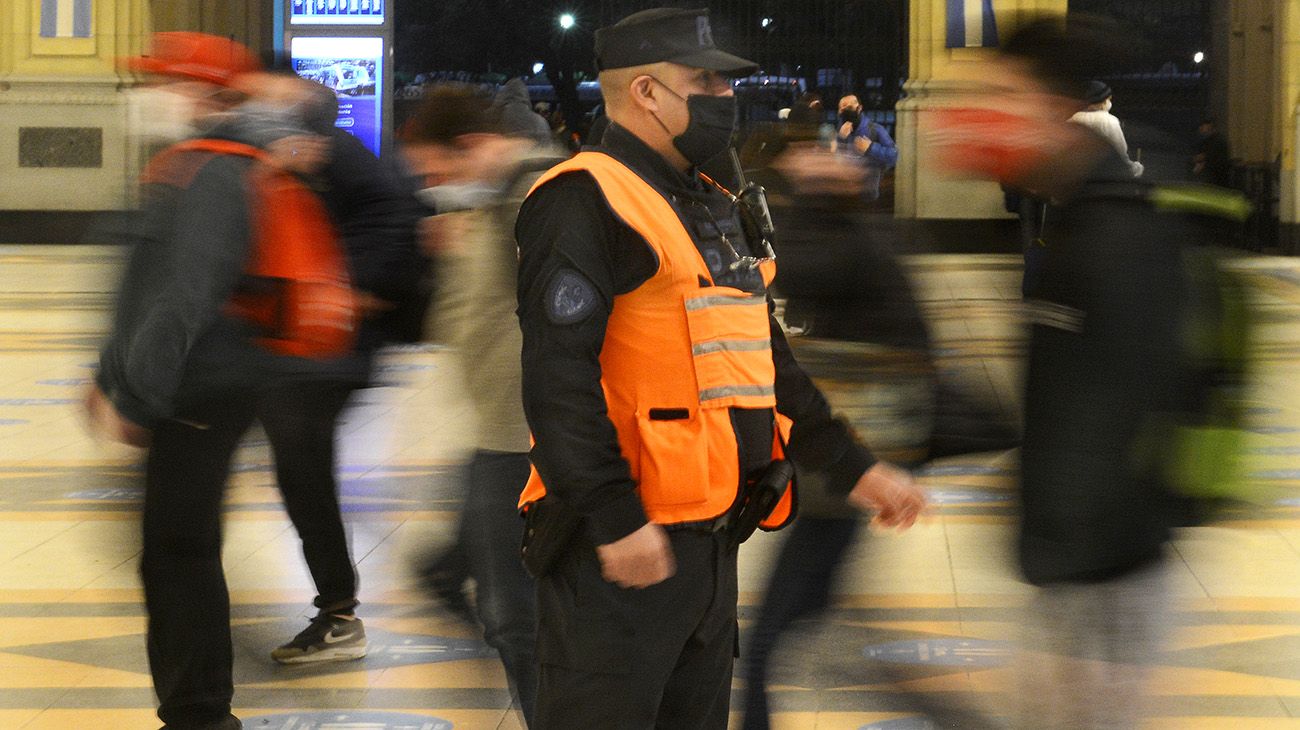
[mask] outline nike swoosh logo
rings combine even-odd
[[[336,635],[333,629],[331,631],[324,635],[323,639],[326,644],[334,644],[352,638],[352,634]]]

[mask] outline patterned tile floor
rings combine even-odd
[[[516,728],[499,665],[477,636],[431,607],[413,587],[411,559],[448,540],[456,508],[455,465],[465,450],[465,411],[452,354],[428,346],[392,352],[384,359],[379,386],[361,393],[346,418],[342,439],[342,493],[362,585],[363,612],[374,649],[363,662],[290,669],[271,663],[267,652],[302,627],[313,591],[273,484],[265,440],[253,432],[241,450],[229,493],[225,561],[234,604],[238,711],[248,727],[266,730],[419,728],[423,730]],[[88,435],[77,407],[103,333],[120,253],[104,248],[0,246],[0,729],[156,728],[143,642],[144,617],[137,575],[139,486],[136,454]],[[915,730],[931,726],[914,716],[914,702],[964,702],[996,714],[1005,710],[1011,642],[1026,589],[1008,562],[1013,458],[1006,454],[950,460],[925,472],[938,504],[929,522],[903,535],[874,535],[856,545],[830,615],[822,623],[801,625],[776,660],[775,726],[781,730]],[[1252,471],[1263,490],[1260,504],[1228,513],[1213,524],[1185,531],[1174,546],[1172,641],[1153,674],[1151,718],[1143,727],[1164,730],[1300,730],[1300,388],[1300,262],[1257,258],[1246,264],[1267,326],[1259,347]],[[909,259],[948,366],[974,387],[1014,407],[1023,334],[1015,319],[1018,286],[1015,259],[997,256],[932,256]],[[779,537],[760,536],[742,556],[742,629],[748,626]]]

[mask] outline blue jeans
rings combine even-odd
[[[513,691],[526,718],[531,720],[537,692],[537,671],[535,657],[537,626],[535,584],[523,567],[520,551],[523,531],[523,521],[517,509],[518,498],[529,476],[530,466],[527,454],[478,450],[467,465],[467,491],[458,531],[458,542],[468,560],[469,573],[477,585],[476,602],[477,614],[484,628],[484,640],[499,653]]]

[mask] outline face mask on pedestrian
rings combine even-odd
[[[197,107],[196,100],[184,94],[170,92],[163,88],[145,87],[131,90],[128,95],[128,104],[132,114],[132,131],[141,138],[145,140],[170,144],[193,136],[197,130],[193,123]]]
[[[254,145],[263,146],[287,136],[310,134],[304,121],[302,111],[298,106],[254,99],[244,103],[231,112],[237,125]]]
[[[673,145],[692,166],[698,166],[722,153],[728,148],[737,128],[738,107],[734,96],[717,96],[705,94],[692,94],[685,98],[678,94],[661,81],[650,77],[671,94],[686,104],[688,115],[687,128],[680,134],[673,137]],[[653,115],[666,132],[671,132],[657,115]]]
[[[481,209],[499,201],[499,191],[488,183],[478,181],[448,183],[422,189],[418,193],[418,197],[439,215],[449,213]]]
[[[861,119],[861,109],[849,108],[844,110],[840,114],[840,119],[841,125],[845,123],[850,123],[856,129]]]
[[[1012,184],[1038,167],[1061,147],[1061,135],[1058,127],[1032,117],[984,108],[954,108],[941,111],[937,118],[935,130],[929,135],[928,144],[938,155],[943,165],[953,172],[991,178],[1005,184]]]

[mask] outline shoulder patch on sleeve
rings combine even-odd
[[[548,318],[553,323],[559,325],[570,325],[584,320],[594,312],[599,302],[599,296],[593,284],[582,274],[572,269],[565,268],[557,271],[551,278],[545,293],[545,305]]]

